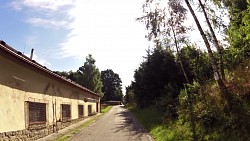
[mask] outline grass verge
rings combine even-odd
[[[100,118],[103,114],[101,114],[97,116],[92,119],[89,120],[85,122],[81,125],[76,128],[72,129],[69,133],[65,134],[64,134],[55,140],[58,141],[66,141],[71,138],[74,134],[76,134],[83,128],[96,120]]]
[[[107,107],[101,110],[101,113],[106,113],[114,106],[107,106]]]
[[[187,124],[183,124],[179,122],[174,121],[167,124],[163,124],[162,119],[163,115],[152,107],[143,109],[139,109],[134,106],[129,106],[128,108],[140,123],[152,136],[156,141],[169,141],[184,140],[182,141],[189,140],[193,140],[189,137],[191,137],[191,133],[189,129],[189,125]]]
[[[161,120],[162,114],[159,112],[158,112],[153,108],[137,109],[139,108],[131,108],[130,110],[133,114],[144,127],[149,131],[150,131],[157,125],[163,124],[162,123],[162,118]]]
[[[72,129],[71,131],[66,134],[64,134],[55,140],[58,141],[66,141],[72,137],[73,135],[77,134],[80,130],[94,121],[98,119],[105,113],[106,113],[114,106],[107,106],[107,107],[101,110],[101,112],[102,114],[97,116],[98,117],[94,117],[94,118],[89,120],[85,122],[81,125],[76,128]]]

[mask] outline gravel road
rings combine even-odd
[[[133,117],[129,111],[124,108],[124,106],[114,106],[110,111],[101,118],[96,121],[85,127],[70,140],[73,141],[153,141],[152,137],[143,129]]]

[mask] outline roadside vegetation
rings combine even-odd
[[[108,106],[100,111],[102,112],[100,113],[108,113],[106,112],[110,111],[110,109],[114,106]]]
[[[139,121],[157,141],[194,140],[194,134],[198,140],[248,140],[250,124],[250,105],[249,101],[250,83],[250,71],[246,68],[250,65],[250,61],[246,61],[237,67],[234,71],[226,72],[226,77],[231,81],[227,81],[227,86],[230,90],[232,103],[234,103],[233,107],[229,110],[227,104],[223,98],[219,96],[219,90],[214,81],[210,80],[201,85],[199,83],[195,82],[191,85],[186,86],[186,88],[181,89],[177,99],[179,100],[175,108],[177,112],[171,113],[163,108],[159,108],[158,103],[156,103],[151,107],[140,108],[136,106],[136,102],[127,104],[127,108],[132,112]],[[192,98],[188,100],[188,91]],[[175,114],[174,118],[169,115]]]
[[[68,140],[76,134],[82,130],[80,129],[82,129],[86,126],[90,124],[98,119],[104,114],[108,112],[113,106],[109,106],[105,107],[105,108],[101,110],[101,114],[85,122],[81,125],[76,128],[75,128],[71,130],[65,134],[62,135],[55,140],[57,141],[66,141]]]
[[[63,134],[56,139],[54,140],[59,141],[66,141],[68,140],[76,134],[82,130],[80,129],[82,129],[86,126],[90,124],[100,118],[103,114],[101,114],[93,118],[88,120],[81,125],[76,128],[75,128],[71,130],[66,133]]]
[[[86,62],[84,62],[84,65],[80,67],[77,71],[65,71],[59,72],[61,71],[55,71],[55,73],[80,85],[102,96],[101,101],[103,103],[105,103],[105,101],[121,101],[123,96],[122,87],[122,82],[119,76],[120,75],[116,73],[111,69],[107,69],[100,72],[96,65],[95,64],[96,60],[93,58],[91,54],[89,54],[86,58]]]
[[[154,47],[148,49],[143,61],[135,71],[134,76],[134,80],[130,85],[126,87],[126,93],[124,100],[128,108],[137,118],[141,123],[157,141],[193,140],[196,141],[205,140],[212,141],[226,140],[230,141],[239,140],[249,140],[250,132],[250,62],[250,15],[249,11],[250,5],[249,1],[244,0],[240,1],[233,0],[217,1],[218,0],[205,1],[197,0],[196,3],[188,0],[169,0],[165,2],[165,6],[159,6],[155,0],[144,2],[144,15],[137,19],[145,24],[148,31],[148,39],[154,43]],[[185,21],[187,17],[189,11],[205,44],[198,44],[192,42],[188,37],[190,27],[186,27]],[[221,19],[218,14],[228,15],[230,19],[229,24],[224,23],[224,19]],[[195,15],[199,12],[204,15],[203,20]],[[206,24],[199,24],[204,21]]]

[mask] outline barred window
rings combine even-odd
[[[28,116],[29,115],[28,119],[29,121],[29,125],[34,124],[46,124],[46,103],[29,102],[28,102],[28,114],[29,112]]]
[[[69,121],[71,118],[71,106],[68,104],[61,104],[62,117],[62,121]]]
[[[84,117],[84,106],[82,105],[78,105],[78,117],[80,118]]]

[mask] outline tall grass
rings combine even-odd
[[[249,70],[250,62],[248,59],[234,70],[226,73],[227,80],[225,83],[231,95],[230,100],[232,104],[230,110],[227,106],[227,102],[221,95],[217,85],[214,80],[209,80],[201,85],[198,83],[194,83],[188,87],[188,91],[192,96],[192,103],[188,98],[187,91],[181,91],[177,108],[178,118],[169,118],[165,117],[164,124],[162,118],[164,116],[153,107],[142,109],[138,109],[135,104],[128,105],[128,109],[132,112],[139,121],[157,141],[193,141],[193,133],[195,133],[195,139],[207,141],[217,141],[222,140],[233,141],[237,140],[242,141],[249,140],[250,130],[250,68]],[[193,117],[190,116],[190,109],[186,108],[191,105],[192,107]],[[191,118],[193,118],[192,126],[195,131],[191,132]]]
[[[183,140],[183,141],[187,140],[191,140],[191,132],[188,124],[182,124],[179,122],[173,122],[166,124],[164,124],[162,119],[163,115],[162,113],[158,111],[153,107],[143,109],[139,109],[135,107],[131,108],[130,106],[130,110],[137,119],[143,126],[152,136],[155,140],[160,141],[170,141]]]

